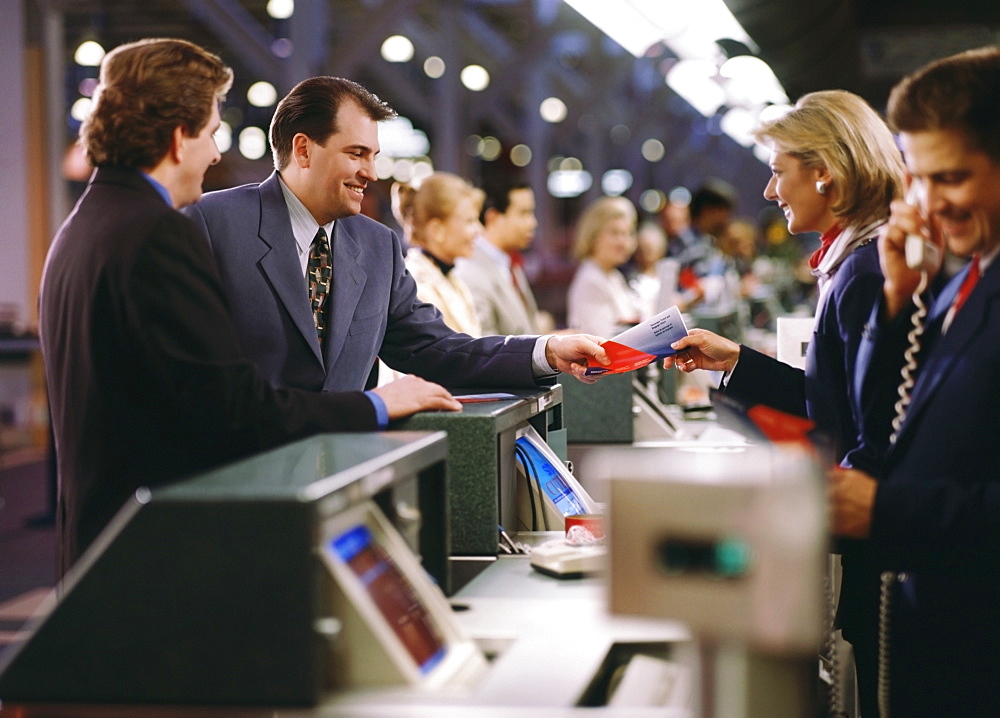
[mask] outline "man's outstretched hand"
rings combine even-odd
[[[595,383],[600,376],[585,376],[588,358],[594,358],[602,365],[610,365],[610,360],[600,343],[604,341],[601,337],[587,334],[571,334],[569,335],[553,335],[547,341],[545,350],[547,362],[558,371],[571,374],[582,382],[589,384]]]

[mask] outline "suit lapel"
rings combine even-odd
[[[287,209],[276,172],[259,186],[261,213],[259,237],[262,243],[259,264],[285,309],[313,352],[317,360],[322,363],[322,357],[306,289],[306,285]]]
[[[351,321],[361,297],[363,288],[367,280],[367,274],[359,262],[361,247],[358,241],[345,226],[344,220],[337,220],[334,225],[332,244],[333,258],[333,281],[330,312],[330,324],[326,339],[325,355],[328,366],[332,366],[344,347],[350,328]]]
[[[956,361],[968,349],[968,345],[984,330],[989,318],[989,311],[1000,290],[1000,264],[994,263],[988,269],[944,335],[927,338],[936,343],[925,357],[923,366],[918,369],[917,380],[911,395],[911,401],[907,414],[907,419],[900,432],[900,438],[912,423],[913,419],[933,397],[941,383],[948,375]],[[954,278],[948,285],[928,318],[928,322],[935,321],[950,305],[950,301],[944,302],[947,297],[953,298],[966,273],[967,269]]]

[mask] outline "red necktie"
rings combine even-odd
[[[958,292],[952,306],[954,312],[957,313],[968,297],[980,277],[979,258],[979,254],[974,254],[970,263],[969,271]]]
[[[970,263],[968,272],[959,289],[945,318],[944,327],[947,328],[951,323],[963,305],[981,276],[979,264],[979,253],[973,255]]]
[[[514,287],[523,301],[525,298],[525,293],[518,275],[518,270],[523,272],[524,260],[523,256],[516,250],[507,250],[511,261],[510,270],[512,283]]]

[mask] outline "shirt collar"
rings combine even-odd
[[[293,233],[300,255],[308,253],[312,243],[320,226],[309,211],[278,174],[279,185],[282,191],[289,214]],[[334,221],[322,226],[326,231],[327,236],[332,242]]]
[[[168,191],[165,186],[155,179],[149,174],[145,172],[140,172],[145,178],[161,196],[170,207],[173,207],[172,199]]]

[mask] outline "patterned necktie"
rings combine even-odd
[[[326,331],[326,301],[330,291],[332,274],[330,245],[325,230],[320,227],[311,245],[307,268],[307,279],[309,298],[320,344],[322,345]]]

